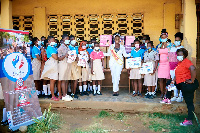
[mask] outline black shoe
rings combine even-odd
[[[45,98],[45,97],[44,93],[42,96],[41,94],[41,98]]]
[[[114,93],[113,96],[118,96],[119,94],[118,93]]]
[[[80,96],[83,96],[84,95],[83,92],[80,92]]]
[[[93,92],[93,96],[96,96],[98,94],[96,93],[94,94]]]
[[[49,95],[48,96],[49,99],[53,97],[52,96],[51,94]]]
[[[75,93],[74,98],[78,99],[78,97]]]
[[[38,98],[42,98],[42,95],[40,94],[39,93]]]
[[[138,93],[138,96],[142,97],[142,94],[140,93]]]
[[[71,92],[67,92],[67,95],[71,95]]]
[[[47,99],[50,97],[47,95],[45,95],[44,98]]]
[[[74,98],[74,94],[72,92],[71,97]]]
[[[84,90],[83,94],[89,96],[89,94],[85,91]]]
[[[147,94],[145,97],[146,98],[148,98],[152,95]]]
[[[4,126],[9,125],[7,119],[5,122],[1,121],[1,125]]]
[[[101,91],[99,94],[97,91],[97,95],[102,95]]]
[[[154,97],[155,96],[151,95],[150,94],[149,99],[154,99]]]

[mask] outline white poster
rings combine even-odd
[[[77,50],[70,50],[72,51],[68,51],[68,61],[66,62],[71,63],[75,61],[77,56],[76,51]]]
[[[137,58],[132,58],[126,59],[126,69],[133,68],[140,68],[141,66],[141,57],[135,57]]]
[[[146,74],[153,73],[153,63],[151,62],[146,62],[148,63],[143,63],[143,64],[139,71],[141,75],[142,74]]]
[[[89,59],[88,55],[86,51],[80,51],[80,52],[79,56],[78,54],[79,60],[77,65],[79,66],[86,67],[87,62]]]

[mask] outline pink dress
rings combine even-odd
[[[159,49],[160,59],[159,65],[158,68],[158,78],[161,78],[170,79],[170,67],[168,57],[168,48],[164,48],[166,49]]]

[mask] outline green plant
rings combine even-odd
[[[177,114],[171,114],[153,113],[149,113],[145,114],[141,114],[140,116],[142,120],[144,125],[148,125],[148,127],[152,130],[156,132],[164,130],[171,133],[176,133],[178,132],[183,133],[195,133],[200,131],[200,128],[194,124],[194,125],[186,127],[180,126],[179,123],[183,121],[186,116],[187,115]],[[198,124],[198,120],[197,118],[195,114],[195,116]]]
[[[193,113],[195,117],[195,119],[199,128],[200,128],[200,124],[198,119],[195,113],[193,111]]]
[[[84,129],[77,129],[71,132],[72,133],[105,133],[109,132],[107,131],[102,128],[101,129],[101,124],[95,123],[95,124],[91,126],[87,129],[83,130]]]
[[[52,130],[56,130],[56,129],[60,128],[60,116],[58,114],[51,112],[51,103],[49,107],[47,112],[46,109],[43,114],[43,117],[40,119],[36,119],[38,118],[33,117],[34,120],[33,120],[35,123],[29,126],[28,127],[28,132],[31,133],[39,133],[43,132],[44,133],[48,133]]]
[[[101,118],[108,117],[112,115],[106,111],[102,110],[99,114],[98,117]]]
[[[85,130],[77,129],[73,131],[71,132],[73,133],[108,133],[101,128],[97,128],[99,127],[88,130]]]
[[[117,120],[121,120],[125,117],[123,113],[124,112],[120,112],[116,114],[115,117]]]

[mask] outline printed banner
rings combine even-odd
[[[135,68],[140,68],[141,66],[141,57],[138,57],[134,58],[130,58],[126,59],[126,69]]]
[[[9,50],[8,53],[0,53],[4,55],[4,59],[0,59],[0,82],[2,86],[4,100],[7,113],[8,122],[9,124],[9,128],[13,131],[17,130],[20,126],[29,125],[33,123],[34,123],[33,118],[34,117],[40,119],[42,116],[42,114],[40,106],[36,92],[33,77],[32,67],[30,58],[26,58],[27,56],[26,46],[25,45],[27,41],[27,36],[26,37],[23,35],[27,35],[27,32],[12,30],[0,29],[1,36],[2,38],[6,37],[6,41],[1,44],[3,48],[4,49]],[[8,43],[4,43],[11,39],[12,44]],[[22,45],[19,43],[22,42]],[[9,30],[9,34],[7,34],[8,32]],[[20,52],[15,52],[18,51]]]
[[[153,63],[151,62],[146,62],[148,63],[143,63],[143,64],[139,71],[140,74],[148,74],[153,73],[153,68],[154,70],[153,65]]]
[[[80,52],[79,56],[78,54],[79,60],[77,65],[79,66],[86,67],[87,62],[89,59],[88,55],[86,51],[80,51]]]
[[[130,53],[131,51],[131,43],[133,43],[135,39],[135,36],[126,36],[125,41],[125,48],[127,53]]]
[[[4,58],[7,55],[13,52],[19,52],[24,54],[26,58],[30,58],[30,47],[29,36],[29,32],[25,31],[14,30],[8,29],[4,29],[0,28],[0,37],[3,39],[0,39],[0,53],[1,57],[0,58]]]
[[[112,43],[112,35],[100,35],[100,47],[109,47]]]

